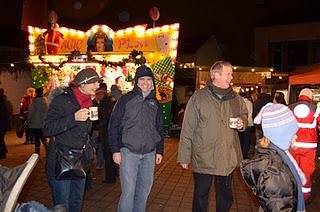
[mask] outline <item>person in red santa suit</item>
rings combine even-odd
[[[59,25],[56,23],[52,23],[51,26],[51,28],[47,30],[47,31],[43,33],[43,37],[44,36],[48,35],[46,41],[46,45],[48,54],[57,54],[59,50],[60,37],[61,38],[63,39],[63,35],[60,31],[59,33]]]
[[[303,88],[300,93],[298,101],[288,107],[293,111],[298,123],[299,129],[297,133],[297,138],[293,145],[293,149],[290,152],[297,162],[301,169],[304,173],[306,177],[307,181],[303,188],[304,198],[307,203],[311,203],[311,188],[312,184],[311,180],[311,176],[315,170],[315,160],[317,147],[318,135],[318,127],[320,124],[320,118],[319,114],[320,112],[320,108],[315,106],[312,100],[312,90],[308,88]]]

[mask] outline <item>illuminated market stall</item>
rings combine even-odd
[[[166,25],[147,29],[145,25],[139,25],[116,31],[105,25],[96,25],[85,32],[77,30],[60,27],[54,22],[50,29],[44,29],[31,26],[28,27],[29,37],[30,63],[33,64],[32,74],[33,82],[33,87],[45,86],[49,91],[60,86],[67,86],[77,72],[82,69],[90,67],[96,70],[110,90],[111,85],[115,84],[125,93],[133,88],[133,80],[136,68],[143,64],[150,66],[156,78],[157,98],[163,107],[165,127],[168,127],[170,123],[170,114],[172,95],[174,83],[175,61],[177,55],[177,51],[179,30],[179,24]]]

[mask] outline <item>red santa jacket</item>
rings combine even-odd
[[[296,141],[293,145],[293,146],[303,148],[315,148],[317,147],[318,135],[318,127],[320,123],[320,118],[319,114],[320,112],[320,108],[315,106],[310,98],[303,95],[299,97],[299,101],[289,106],[290,108],[293,112],[296,118],[298,123],[299,129],[297,133],[297,137]]]

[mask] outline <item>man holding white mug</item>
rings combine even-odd
[[[222,212],[229,211],[232,205],[233,200],[232,191],[232,175],[234,170],[241,162],[242,156],[238,132],[245,130],[247,123],[247,110],[244,100],[232,90],[230,83],[233,78],[232,76],[233,70],[232,65],[228,62],[222,61],[218,61],[211,66],[210,73],[211,80],[206,87],[200,90],[193,95],[188,102],[185,113],[180,138],[178,157],[178,161],[184,169],[188,169],[188,165],[192,160],[192,166],[194,178],[194,190],[193,205],[192,212],[204,211],[208,211],[208,198],[213,178],[215,176],[216,198],[216,212]]]
[[[96,71],[90,68],[87,68],[82,70],[76,75],[72,84],[54,97],[49,105],[48,111],[44,121],[43,132],[45,136],[54,137],[48,146],[46,166],[46,172],[49,184],[52,190],[54,205],[63,204],[68,211],[80,212],[82,205],[85,186],[85,178],[73,178],[66,180],[57,179],[56,166],[58,167],[58,163],[56,163],[56,149],[81,149],[87,144],[91,128],[92,123],[89,118],[90,116],[90,111],[89,109],[92,105],[92,97],[99,86],[99,76]]]

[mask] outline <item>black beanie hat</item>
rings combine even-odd
[[[39,87],[35,89],[35,92],[37,96],[43,95],[43,91],[44,91],[43,87]]]
[[[80,86],[82,84],[89,84],[97,82],[101,79],[94,69],[90,68],[85,68],[87,69],[83,69],[74,77],[74,81],[73,81],[76,86]]]
[[[135,74],[135,84],[137,84],[139,78],[141,77],[148,76],[152,78],[154,81],[154,76],[152,72],[151,68],[148,67],[144,65],[139,67],[138,67]]]

